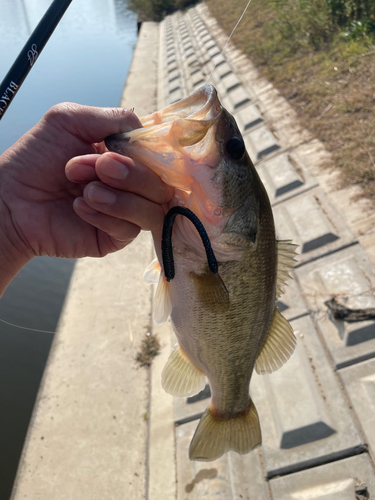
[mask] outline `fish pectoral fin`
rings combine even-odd
[[[205,387],[206,381],[205,375],[200,369],[196,368],[178,344],[177,344],[171,354],[162,372],[162,386],[166,392],[174,396],[182,397],[191,396],[200,392]]]
[[[289,240],[282,240],[277,242],[277,278],[276,301],[284,292],[284,286],[291,277],[289,274],[293,269],[296,261],[295,256],[297,255],[296,248],[298,245],[294,244]]]
[[[160,275],[157,289],[155,294],[154,301],[154,308],[153,317],[155,322],[159,324],[163,324],[167,321],[172,309],[171,299],[170,294],[170,285],[167,281],[163,272],[160,272]]]
[[[144,281],[148,284],[154,284],[158,283],[160,277],[161,267],[157,258],[155,258],[146,268],[144,272],[143,277]]]
[[[230,418],[215,416],[215,412],[209,407],[202,417],[196,430],[190,445],[189,456],[190,460],[207,461],[211,461],[218,458],[228,451],[232,450],[240,454],[246,454],[260,444],[262,440],[258,414],[253,402],[251,401],[248,410]]]
[[[273,372],[280,368],[290,357],[294,351],[296,344],[296,339],[291,326],[288,321],[284,318],[276,307],[267,333],[262,345],[255,363],[255,369],[258,374],[268,374]]]
[[[209,270],[206,273],[199,275],[193,272],[190,275],[194,282],[197,293],[198,299],[204,309],[216,313],[225,312],[229,307],[230,303],[228,290],[219,274],[215,274]]]

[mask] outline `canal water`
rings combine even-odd
[[[136,15],[127,10],[126,0],[73,0],[71,4],[4,117],[0,122],[0,154],[36,123],[50,107],[59,102],[68,101],[95,106],[118,106],[137,38]],[[41,378],[54,334],[32,330],[55,331],[65,295],[74,266],[74,260],[44,257],[34,259],[16,277],[0,300],[0,320],[27,328],[23,329],[0,322],[0,500],[5,500],[9,498],[24,440]],[[29,36],[53,0],[0,0],[0,82],[5,75]]]

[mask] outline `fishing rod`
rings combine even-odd
[[[37,26],[22,49],[20,53],[0,85],[0,120],[4,115],[9,106],[47,42],[70,4],[73,0],[54,0]]]

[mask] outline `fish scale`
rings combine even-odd
[[[280,368],[293,352],[296,343],[292,328],[274,305],[293,265],[295,246],[288,242],[277,242],[271,206],[265,189],[246,151],[242,137],[234,119],[221,105],[214,87],[207,84],[189,97],[142,119],[145,128],[106,138],[107,149],[130,156],[145,164],[176,190],[168,209],[178,206],[186,207],[195,214],[206,230],[218,263],[218,275],[209,269],[205,249],[194,226],[183,217],[177,217],[173,227],[172,250],[175,269],[174,279],[167,280],[162,267],[160,231],[155,232],[154,239],[158,261],[151,264],[145,274],[149,282],[157,282],[154,319],[160,323],[166,321],[170,315],[178,343],[171,355],[163,372],[162,383],[166,391],[177,396],[194,395],[203,388],[207,377],[211,389],[212,399],[197,428],[190,447],[190,459],[212,461],[231,449],[244,454],[262,443],[258,414],[249,394],[249,384],[254,368],[259,373],[270,373]]]

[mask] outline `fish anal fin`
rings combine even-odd
[[[190,273],[195,285],[199,301],[204,309],[208,310],[215,313],[225,312],[229,307],[230,304],[228,291],[224,283],[219,274],[215,274],[209,270],[205,273],[199,275],[194,272]]]
[[[284,292],[284,286],[286,285],[286,281],[292,277],[288,274],[293,270],[296,260],[295,257],[297,254],[296,249],[298,245],[293,244],[290,240],[282,240],[277,242],[277,278],[276,301]]]
[[[144,272],[143,277],[144,281],[148,284],[154,284],[158,283],[160,277],[161,267],[157,258],[155,258],[146,268]]]
[[[232,450],[240,454],[245,454],[249,452],[257,446],[261,444],[261,431],[257,411],[253,402],[251,400],[249,408],[245,411],[239,414],[229,418],[218,416],[212,407],[208,408],[202,417],[196,430],[190,445],[189,456],[190,460],[207,461],[211,461],[218,458],[228,451]]]
[[[282,366],[290,357],[294,351],[296,344],[296,339],[291,326],[288,321],[284,318],[276,307],[267,333],[262,345],[255,363],[255,369],[258,374],[266,374],[274,372]]]
[[[170,293],[170,285],[167,281],[163,272],[161,272],[156,292],[154,298],[154,311],[153,318],[156,323],[161,324],[166,322],[171,312],[172,308]]]
[[[194,395],[200,392],[205,387],[206,381],[205,374],[197,368],[193,364],[178,344],[177,344],[171,354],[162,372],[162,385],[165,391],[171,395],[181,397]]]

